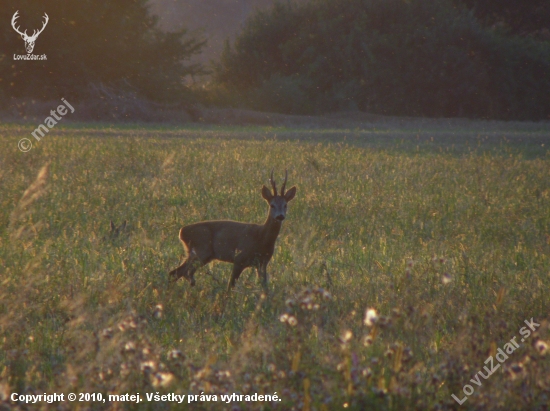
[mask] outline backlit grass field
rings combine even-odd
[[[541,410],[550,402],[549,321],[550,259],[550,125],[475,124],[467,126],[387,126],[365,130],[119,126],[70,126],[52,131],[28,153],[17,151],[17,140],[29,136],[35,126],[8,125],[0,127],[0,379],[0,408],[61,409],[176,409],[176,402],[148,401],[145,394],[196,394],[191,404],[186,396],[183,409],[332,410],[484,409]],[[259,192],[274,167],[278,183],[289,168],[288,186],[296,185],[299,192],[290,206],[269,267],[269,293],[265,296],[252,268],[244,272],[232,293],[225,292],[232,266],[220,262],[197,271],[194,289],[187,282],[169,283],[167,273],[181,262],[183,249],[177,237],[180,226],[209,218],[262,223],[268,212]],[[65,402],[28,404],[10,401],[11,394],[46,394],[65,393]],[[519,345],[490,377],[483,368],[488,357],[497,355],[514,336]],[[222,401],[221,394],[276,394],[281,401]],[[101,393],[105,401],[67,402],[67,393]],[[108,395],[139,394],[142,404],[109,401]],[[520,343],[520,330],[531,317],[540,326]],[[117,236],[110,233],[109,221],[128,224]],[[365,311],[373,307],[379,317],[365,325]]]

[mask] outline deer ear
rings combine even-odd
[[[296,192],[296,186],[294,186],[288,190],[285,194],[284,196],[286,201],[288,202],[292,200],[295,196]]]
[[[269,202],[270,201],[273,199],[273,196],[270,190],[264,185],[261,190],[262,196],[265,200]]]

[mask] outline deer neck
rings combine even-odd
[[[271,218],[268,216],[262,228],[262,243],[266,245],[273,245],[277,238],[281,228],[282,222]]]

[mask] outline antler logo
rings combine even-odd
[[[27,29],[25,32],[21,32],[17,26],[16,28],[16,21],[19,16],[17,10],[13,16],[11,21],[13,29],[19,34],[20,34],[22,38],[25,42],[25,47],[28,54],[32,54],[35,44],[35,42],[40,33],[44,30],[49,20],[48,14],[44,13],[44,18],[45,20],[41,29],[39,30],[34,30],[32,36],[27,36]]]

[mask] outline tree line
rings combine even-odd
[[[23,0],[0,9],[0,35],[3,45],[0,57],[0,104],[7,105],[12,98],[55,99],[62,97],[83,99],[92,97],[105,88],[164,104],[185,101],[230,105],[293,114],[320,114],[333,111],[358,110],[388,115],[466,117],[537,120],[550,118],[550,5],[546,0],[526,2],[503,0],[313,0],[306,2],[278,2],[269,10],[255,12],[247,20],[234,42],[228,42],[219,60],[210,68],[190,63],[191,58],[202,51],[206,41],[183,30],[167,33],[159,30],[157,19],[148,12],[147,0],[120,0],[108,2],[46,0],[39,3]],[[30,31],[40,27],[45,10],[53,22],[40,34],[34,54],[48,54],[45,61],[14,61],[13,54],[25,54],[24,43],[9,23],[16,10],[20,11],[19,24]],[[211,80],[198,92],[186,80],[209,72]]]

